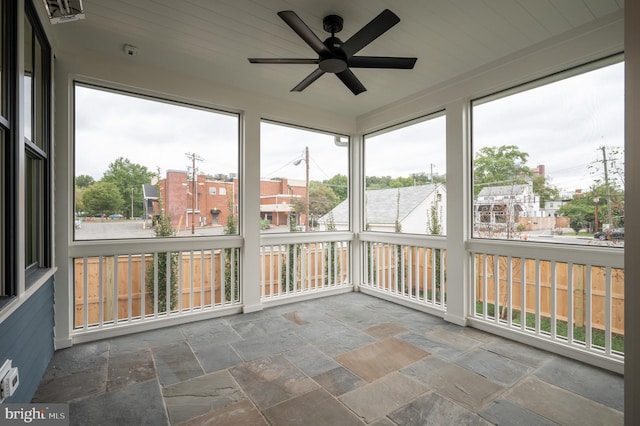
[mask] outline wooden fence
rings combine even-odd
[[[573,290],[571,296],[568,291],[569,275],[569,263],[539,260],[540,312],[541,317],[551,318],[552,290],[552,267],[555,266],[555,305],[556,319],[568,322],[569,296],[573,297],[573,315],[574,325],[581,327],[585,325],[587,312],[587,290],[588,282],[587,265],[572,264]],[[605,267],[591,266],[591,327],[604,330],[606,323],[606,290],[607,280]],[[486,278],[487,282],[487,303],[495,304],[495,276],[498,271],[499,283],[498,287],[500,308],[508,306],[508,260],[506,256],[499,256],[498,270],[496,272],[494,256],[487,256]],[[611,331],[624,336],[624,269],[611,268]],[[536,313],[536,259],[525,259],[526,305],[526,313]],[[520,258],[511,258],[511,305],[513,310],[521,311],[522,263]],[[476,301],[484,301],[483,291],[485,275],[482,256],[475,255],[475,272]]]
[[[74,327],[82,327],[85,322],[85,284],[87,296],[86,305],[87,325],[112,322],[116,314],[118,320],[139,318],[143,315],[154,315],[155,309],[153,286],[149,290],[148,283],[153,283],[153,274],[148,272],[154,261],[152,254],[74,258],[75,314]],[[276,296],[281,293],[314,289],[333,283],[342,283],[347,279],[348,271],[346,267],[325,266],[328,261],[333,264],[347,265],[348,250],[344,247],[337,248],[331,256],[324,258],[326,251],[319,249],[320,245],[310,244],[299,250],[296,259],[295,272],[291,277],[293,281],[290,288],[283,284],[286,277],[282,273],[286,268],[288,250],[263,250],[260,271],[262,296]],[[179,255],[176,305],[173,310],[189,310],[223,304],[225,279],[220,250],[208,251],[183,252]],[[144,314],[142,299],[144,295]]]

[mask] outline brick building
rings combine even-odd
[[[192,176],[185,171],[169,170],[160,185],[165,212],[171,216],[171,221],[175,230],[189,229],[193,223],[195,227],[212,226],[225,226],[228,218],[231,213],[238,215],[238,179],[232,176],[221,175],[209,176],[202,174],[197,174],[195,185]],[[305,200],[306,194],[306,185],[304,181],[284,179],[278,180],[260,180],[260,214],[262,219],[268,219],[273,226],[287,226],[290,213],[295,210],[296,203]],[[297,220],[297,224],[303,224],[306,218],[303,213]],[[192,197],[192,193],[196,193],[197,197]]]
[[[169,170],[160,185],[165,212],[170,215],[173,227],[178,230],[190,228],[194,223],[195,227],[210,226],[223,226],[227,223],[227,219],[232,212],[237,215],[238,211],[238,179],[232,176],[219,175],[213,176],[198,173],[194,182],[192,176],[185,171]],[[194,198],[193,194],[197,194]]]

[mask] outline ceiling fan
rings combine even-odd
[[[417,58],[366,56],[353,56],[400,21],[399,17],[390,10],[386,9],[377,16],[346,41],[342,41],[334,35],[343,29],[343,19],[336,15],[328,15],[323,20],[323,29],[332,34],[323,43],[294,11],[282,11],[277,13],[318,55],[318,59],[290,58],[249,58],[249,63],[266,64],[317,64],[318,68],[309,75],[290,91],[301,92],[325,73],[333,73],[356,95],[367,90],[350,68],[371,68],[410,69],[414,67]]]

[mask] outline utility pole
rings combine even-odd
[[[608,168],[606,152],[606,147],[602,146],[600,149],[602,150],[603,158],[604,172],[605,186],[607,205],[607,221],[610,227],[612,225],[611,208],[611,204],[610,191],[608,173]]]
[[[305,161],[306,171],[306,192],[305,199],[306,197],[305,205],[306,203],[305,227],[305,231],[309,233],[309,214],[310,216],[309,207],[309,153],[309,149],[307,145],[305,148],[305,154],[304,158],[297,159],[293,164],[297,166],[303,161]]]
[[[192,222],[191,226],[192,234],[195,234],[195,216],[197,192],[197,170],[195,166],[196,161],[203,161],[203,159],[198,155],[194,153],[185,153],[187,158],[191,159],[192,163],[191,168],[192,174],[191,197]]]
[[[305,231],[309,233],[309,218],[310,214],[309,207],[310,209],[309,194],[309,149],[307,145],[305,148],[306,177],[306,202]]]

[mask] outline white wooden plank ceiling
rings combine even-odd
[[[445,81],[520,50],[619,11],[624,7],[623,0],[435,0],[413,1],[353,0],[83,0],[86,20],[51,26],[55,48],[66,51],[90,50],[103,55],[122,56],[124,44],[137,45],[139,54],[133,60],[210,79],[216,82],[270,95],[285,101],[292,100],[355,117]],[[291,89],[315,69],[316,65],[255,65],[248,62],[248,57],[290,57],[315,58],[316,54],[276,15],[279,10],[294,10],[322,41],[329,35],[322,30],[322,18],[329,14],[338,14],[344,18],[344,30],[336,35],[345,41],[385,8],[389,8],[400,17],[401,22],[362,50],[358,55],[419,57],[414,70],[353,69],[368,91],[355,97],[335,76],[325,75],[301,93],[290,93]]]

